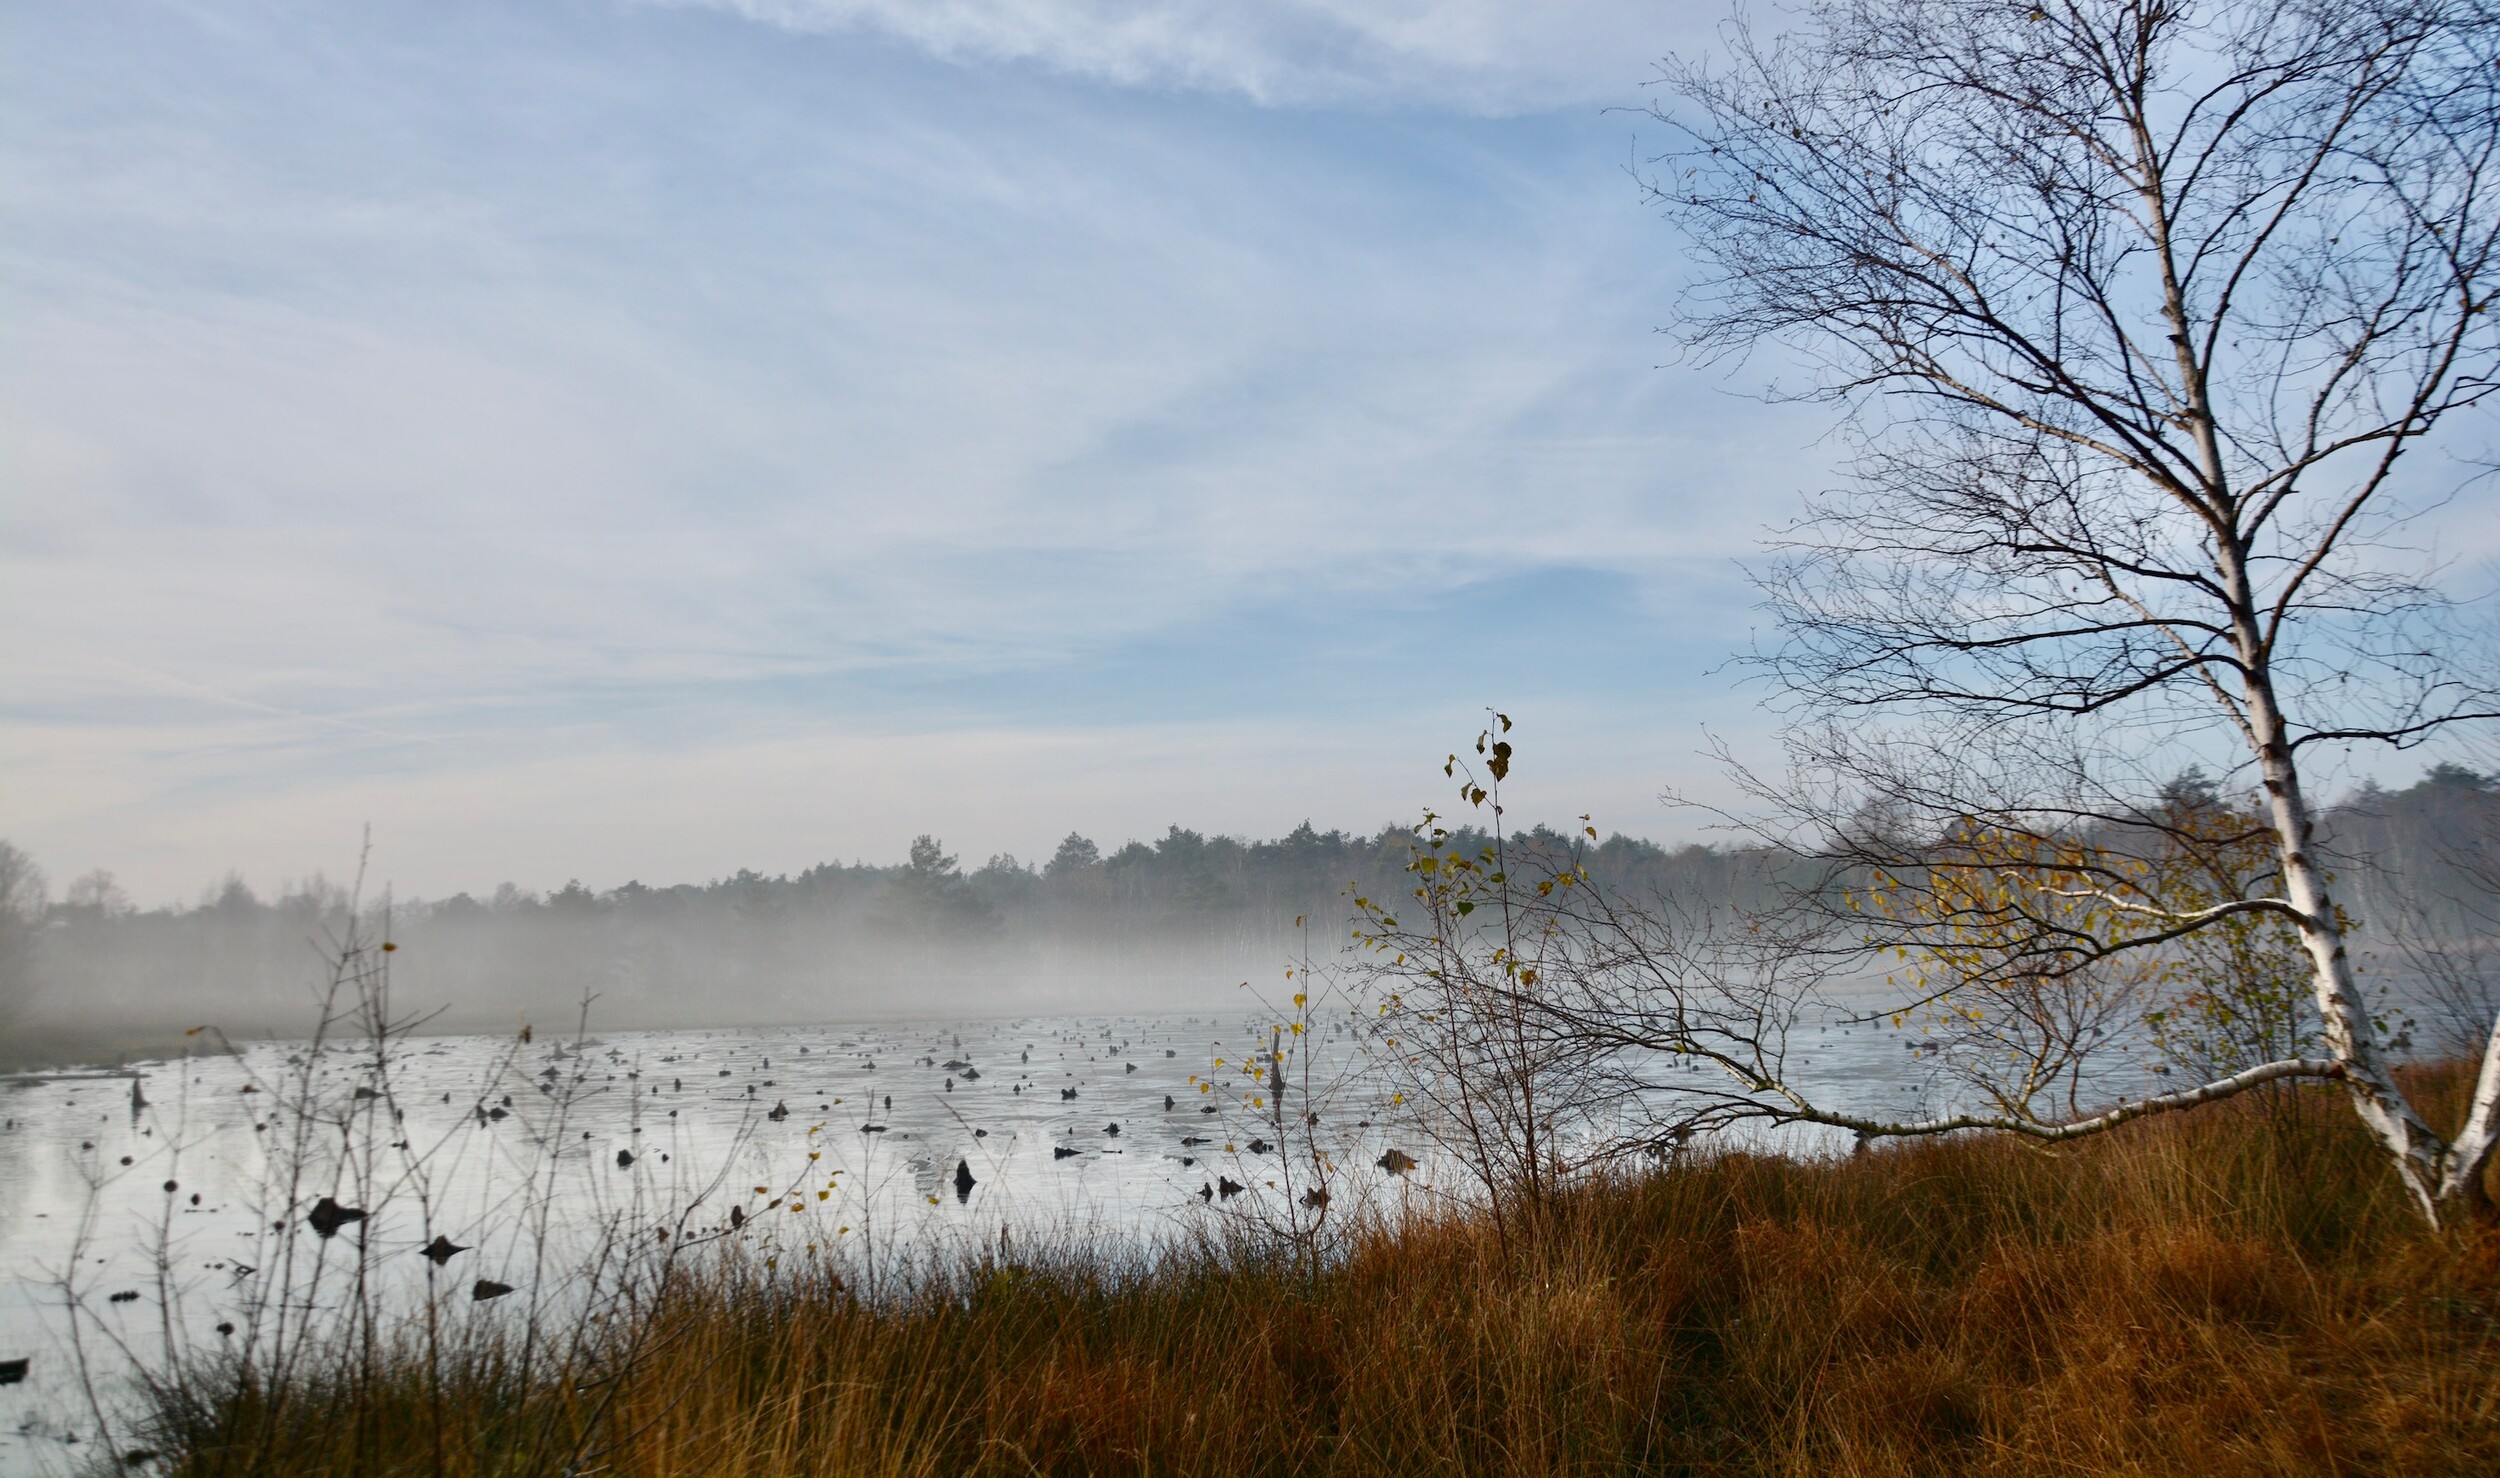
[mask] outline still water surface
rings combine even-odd
[[[1187,1231],[1241,1209],[1209,1196],[1221,1176],[1258,1189],[1274,1180],[1276,1161],[1251,1150],[1262,1124],[1240,1064],[1265,1038],[1252,1018],[1199,1014],[599,1034],[584,1042],[475,1037],[411,1038],[391,1045],[372,1160],[340,1162],[329,1131],[289,1116],[278,1092],[298,1072],[349,1112],[378,1065],[339,1048],[308,1063],[306,1043],[248,1043],[240,1053],[140,1065],[139,1076],[22,1080],[0,1091],[0,1359],[29,1358],[28,1379],[0,1389],[0,1474],[63,1471],[87,1456],[71,1437],[89,1424],[64,1302],[72,1290],[94,1317],[83,1329],[86,1355],[108,1391],[126,1384],[129,1354],[218,1339],[278,1252],[271,1226],[331,1192],[372,1215],[313,1250],[348,1267],[355,1238],[412,1299],[434,1278],[455,1292],[484,1277],[516,1288],[483,1316],[525,1318],[533,1302],[567,1297],[567,1260],[612,1225],[699,1231],[720,1225],[733,1204],[760,1218],[742,1235],[775,1246],[834,1246],[865,1259],[961,1245]],[[1458,1178],[1357,1072],[1314,1102],[1321,1145],[1377,1206],[1456,1192]],[[1904,1109],[1923,1075],[1896,1035],[1835,1027],[1804,1033],[1795,1060],[1839,1102]],[[469,1247],[440,1271],[416,1252],[437,1231]],[[299,1145],[318,1167],[299,1185],[272,1182]],[[1324,1031],[1316,1061],[1350,1070],[1356,1058]],[[1372,1167],[1393,1146],[1422,1162],[1402,1177]],[[345,1290],[343,1269],[315,1295],[333,1307]]]

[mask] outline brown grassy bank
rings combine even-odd
[[[233,1391],[168,1403],[159,1440],[189,1473],[1056,1474],[2500,1473],[2500,1227],[2422,1233],[2336,1098],[2315,1094],[2228,1105],[2056,1152],[1978,1140],[1904,1147],[1827,1165],[1728,1157],[1575,1192],[1532,1233],[1507,1239],[1459,1218],[1374,1236],[1313,1281],[1233,1256],[1180,1257],[1148,1275],[1075,1256],[1037,1267],[963,1266],[877,1308],[853,1300],[825,1270],[724,1272],[682,1288],[658,1311],[644,1355],[621,1370],[589,1361],[527,1382],[489,1353],[449,1362],[438,1392],[413,1360],[379,1385]]]

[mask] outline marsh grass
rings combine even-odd
[[[1533,1474],[1635,1472],[1716,1474],[2500,1472],[2500,1227],[2425,1233],[2341,1102],[2310,1090],[2223,1105],[2050,1152],[1991,1138],[1909,1145],[1822,1164],[1727,1154],[1567,1189],[1524,1236],[1460,1214],[1368,1227],[1318,1271],[1244,1241],[935,1254],[862,1296],[839,1264],[722,1245],[643,1303],[606,1308],[532,1371],[484,1325],[430,1355],[413,1326],[387,1347],[374,1377],[327,1379],[308,1361],[283,1393],[204,1364],[160,1386],[142,1442],[191,1474]],[[2461,1074],[2429,1073],[2422,1087],[2451,1119],[2461,1111]]]

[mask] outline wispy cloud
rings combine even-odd
[[[210,26],[131,0],[30,6],[0,67],[13,125],[0,138],[0,802],[10,836],[62,871],[106,863],[158,898],[236,863],[264,877],[325,862],[364,819],[423,851],[422,887],[470,886],[459,859],[536,884],[590,872],[612,835],[636,871],[894,850],[912,812],[974,852],[1031,848],[1064,830],[1376,822],[1407,804],[1379,787],[1490,697],[1576,714],[1588,805],[1645,798],[1698,743],[1699,683],[1748,621],[1727,561],[1816,462],[1798,423],[1654,366],[1677,262],[1625,178],[1629,123],[1599,115],[1464,117],[1483,98],[1545,96],[1488,62],[1476,93],[1396,90],[1502,47],[1379,12],[1322,46],[1328,17],[1209,22],[1256,68],[1309,65],[1254,95],[1315,97],[1329,67],[1372,80],[1329,96],[1399,106],[1317,116],[1240,105],[1248,83],[1084,69],[1034,50],[1023,67],[931,60],[1009,56],[820,15],[811,30],[686,9],[218,0]],[[888,770],[876,812],[790,791],[824,783],[805,755],[839,751]],[[1097,778],[1054,791],[1050,762],[985,759],[1037,732],[1065,736]],[[931,780],[946,765],[994,765],[998,779]],[[1227,788],[1245,752],[1273,782]]]
[[[1438,109],[1511,112],[1597,101],[1620,102],[1670,45],[1717,18],[1701,6],[1684,7],[1681,27],[1668,7],[1628,0],[1023,0],[668,0],[719,8],[791,30],[880,33],[948,60],[1026,62],[1072,76],[1124,85],[1235,94],[1266,105],[1427,105]]]

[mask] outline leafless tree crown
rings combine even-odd
[[[2500,714],[2490,672],[2454,661],[2435,565],[2401,546],[2409,520],[2459,489],[2453,466],[2415,476],[2405,455],[2475,423],[2500,369],[2494,247],[2500,240],[2500,14],[2488,0],[2039,0],[1833,0],[1776,36],[1734,22],[1724,63],[1670,65],[1658,115],[1683,141],[1654,163],[1652,191],[1689,232],[1701,269],[1686,332],[1705,357],[1781,341],[1809,365],[1782,393],[1845,404],[1857,457],[1848,485],[1819,497],[1760,574],[1784,635],[1761,662],[1792,708],[1788,773],[1759,785],[1795,825],[1784,839],[1921,895],[1899,939],[1933,948],[1999,947],[1998,988],[2080,980],[2120,957],[2269,917],[2291,927],[2308,958],[2325,1057],[2256,1065],[2249,1073],[2339,1076],[2424,1207],[2476,1195],[2500,1120],[2500,1037],[2494,1037],[2469,1123],[2453,1141],[2433,1132],[2394,1082],[2314,837],[2303,767],[2314,745],[2409,744]],[[2154,783],[2186,756],[2231,754],[2249,780],[2248,820],[2210,835],[2163,820]],[[2254,835],[2274,848],[2275,866],[2228,868],[2232,887],[2163,891]]]

